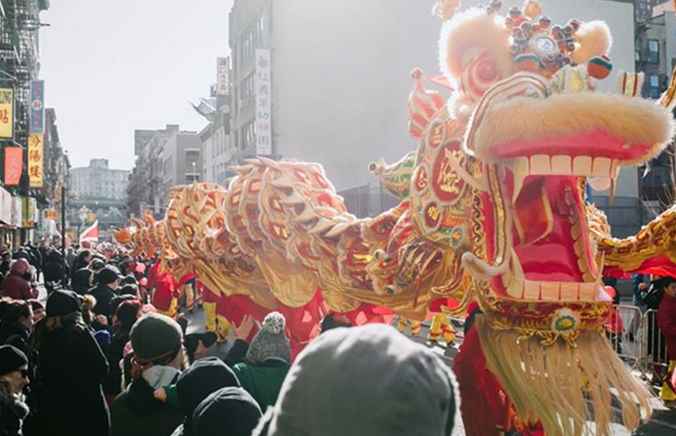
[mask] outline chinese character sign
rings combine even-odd
[[[4,151],[5,153],[5,163],[4,167],[5,181],[5,185],[10,186],[15,186],[19,184],[23,168],[23,149],[20,147],[5,147]]]
[[[217,60],[217,83],[216,94],[221,96],[225,96],[228,92],[229,83],[230,57],[218,57]]]
[[[13,89],[9,88],[0,88],[0,138],[13,138],[13,125],[14,121],[13,117],[14,95]]]
[[[271,103],[272,94],[271,89],[271,60],[270,51],[265,49],[256,49],[256,68],[254,84],[255,90],[255,102],[256,112],[255,121],[256,155],[272,155]]]
[[[28,138],[28,164],[29,186],[32,188],[39,188],[43,187],[43,167],[44,163],[43,148],[43,134],[30,134]]]
[[[29,133],[44,133],[44,80],[35,80],[31,82],[31,103],[30,116]]]

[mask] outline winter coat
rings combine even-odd
[[[669,360],[676,360],[676,297],[673,297],[666,293],[665,293],[663,297],[658,310],[657,319],[658,325],[662,333],[666,339],[667,351]]]
[[[26,279],[14,273],[10,273],[2,282],[0,286],[0,296],[4,296],[19,300],[26,300],[36,298],[38,297],[38,293]]]
[[[11,261],[9,260],[5,261],[2,261],[0,264],[0,274],[3,278],[5,276],[9,273],[10,269]]]
[[[35,368],[38,362],[38,355],[31,342],[30,334],[30,330],[24,326],[17,323],[10,324],[6,323],[2,323],[0,326],[0,345],[11,345],[17,348],[27,356],[29,363],[30,379],[34,381],[35,372]]]
[[[45,282],[57,282],[64,283],[67,277],[67,273],[66,268],[62,259],[58,260],[54,259],[51,256],[44,265],[43,274]]]
[[[113,401],[111,409],[112,415],[112,436],[170,436],[177,427],[183,422],[184,416],[179,408],[156,400],[153,395],[154,390],[142,376],[132,383],[126,391],[121,394]]]
[[[22,431],[23,421],[29,413],[29,410],[26,404],[18,400],[17,398],[10,394],[9,389],[3,382],[0,382],[0,436],[22,436]]]
[[[93,274],[91,270],[85,267],[77,270],[72,274],[71,279],[71,288],[80,295],[84,295],[88,290],[92,288],[92,276]]]
[[[283,382],[289,370],[289,364],[279,359],[269,359],[260,364],[239,363],[233,368],[242,386],[257,402],[264,411],[269,406],[274,405],[276,401]]]
[[[44,434],[78,436],[108,436],[110,425],[109,411],[102,392],[102,384],[108,372],[108,363],[101,349],[94,338],[89,328],[78,322],[63,327],[48,333],[41,345],[39,369],[44,387],[40,401],[40,422],[45,430]]]
[[[112,300],[116,295],[113,289],[107,286],[103,285],[99,285],[88,292],[95,297],[97,303],[93,310],[94,314],[102,314],[106,316],[110,322],[110,320],[112,317]]]
[[[113,333],[111,343],[107,351],[107,355],[110,366],[110,371],[104,384],[104,392],[109,395],[115,396],[121,392],[121,379],[122,375],[121,371],[120,362],[122,360],[125,346],[130,339],[129,330],[119,330]]]

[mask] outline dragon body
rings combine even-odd
[[[624,75],[618,95],[595,92],[594,83],[609,65],[610,35],[605,23],[572,21],[565,26],[553,26],[533,0],[505,17],[498,15],[499,4],[455,14],[455,2],[441,2],[437,11],[445,18],[440,45],[441,68],[455,89],[450,98],[425,89],[422,71],[414,70],[414,88],[409,99],[410,133],[418,142],[417,150],[393,165],[374,163],[370,168],[402,203],[375,218],[359,219],[351,215],[318,164],[254,159],[242,166],[228,188],[204,183],[174,189],[164,221],[155,222],[150,216],[119,232],[117,239],[139,253],[154,255],[158,250],[167,268],[178,275],[193,271],[210,291],[222,298],[245,297],[262,310],[280,308],[305,310],[314,302],[340,313],[364,312],[367,307],[381,307],[412,320],[423,321],[432,307],[461,314],[472,300],[483,310],[476,325],[486,369],[496,379],[520,423],[539,423],[548,434],[579,435],[588,418],[587,401],[592,405],[599,434],[609,434],[611,386],[621,407],[625,425],[634,428],[649,412],[649,392],[628,373],[602,334],[610,303],[601,281],[605,267],[623,274],[649,267],[675,271],[676,209],[671,208],[633,238],[613,240],[603,214],[585,202],[585,183],[611,188],[621,167],[635,165],[654,157],[673,137],[670,108],[636,97],[636,75]],[[462,385],[476,383],[459,377]]]

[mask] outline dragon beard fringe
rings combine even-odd
[[[596,435],[605,436],[611,434],[610,424],[613,418],[613,403],[619,406],[622,424],[632,430],[651,414],[649,400],[653,397],[646,387],[634,378],[617,356],[607,339],[601,333],[589,331],[581,333],[577,341],[577,347],[573,348],[560,341],[549,347],[543,347],[537,337],[520,338],[518,333],[511,331],[497,331],[491,328],[488,320],[478,317],[476,326],[478,330],[488,369],[495,375],[510,398],[520,420],[525,423],[541,422],[547,435],[558,436],[570,436],[584,434],[587,421],[596,422]]]

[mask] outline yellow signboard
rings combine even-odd
[[[28,164],[29,186],[32,188],[39,188],[43,187],[44,180],[44,156],[43,133],[37,133],[35,134],[30,134],[28,138]]]
[[[13,89],[9,88],[0,88],[0,138],[13,138],[13,126],[14,122],[13,117],[14,93]]]

